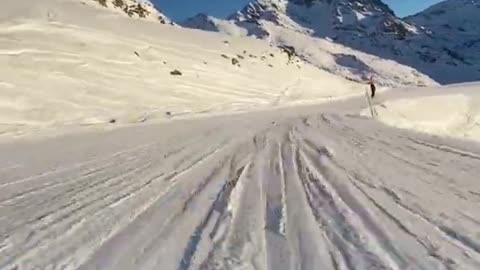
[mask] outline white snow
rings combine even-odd
[[[50,129],[51,137],[30,136],[3,140],[0,144],[0,270],[64,269],[93,270],[213,269],[290,270],[304,269],[349,270],[383,269],[394,270],[478,270],[480,266],[480,143],[392,127],[360,114],[366,110],[365,85],[348,81],[295,58],[289,61],[285,54],[263,41],[183,29],[179,27],[134,19],[70,0],[44,0],[28,1],[4,0],[0,12],[0,123],[3,132],[28,132],[34,129]],[[389,124],[438,134],[478,138],[479,83],[445,87],[380,89],[374,101],[380,120]],[[83,124],[106,123],[112,119],[117,123],[77,132],[76,127]],[[337,54],[345,65],[359,65],[358,58]],[[170,76],[173,69],[179,69],[184,76]],[[60,136],[60,126],[72,132]],[[392,62],[387,68],[405,70]],[[232,64],[232,57],[238,59],[240,66]]]
[[[374,107],[378,113],[377,119],[389,125],[401,128],[406,128],[437,135],[444,136],[449,136],[480,141],[480,84],[474,82],[473,84],[455,85],[430,90],[430,96],[422,96],[397,99],[390,101],[380,102]],[[369,111],[365,110],[363,114],[368,115]]]
[[[167,111],[175,116],[198,113],[235,112],[284,105],[290,102],[321,102],[334,97],[348,96],[360,92],[357,84],[328,73],[297,59],[290,64],[287,55],[263,42],[247,38],[235,38],[137,20],[115,15],[102,8],[93,9],[78,2],[63,0],[42,0],[29,3],[10,0],[3,3],[0,19],[0,66],[7,67],[0,74],[0,131],[9,132],[30,127],[49,127],[62,125],[107,123],[114,118],[117,123],[131,123],[155,119],[165,119]],[[173,76],[169,73],[177,68],[184,76]],[[233,66],[231,58],[236,58],[240,63]],[[17,20],[11,17],[18,12]],[[29,18],[24,18],[25,14],[31,14]]]
[[[479,206],[480,145],[385,127],[379,122],[350,113],[364,107],[364,99],[358,98],[337,103],[191,120],[182,120],[164,124],[138,125],[106,132],[91,132],[32,142],[18,141],[0,145],[0,269],[7,269],[258,269],[420,269],[433,270],[455,268],[477,270],[480,263]]]

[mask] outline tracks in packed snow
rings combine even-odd
[[[171,125],[121,129],[104,134],[81,135],[38,143],[23,143],[2,146],[0,182],[0,269],[278,269],[480,269],[480,263],[480,208],[478,176],[480,172],[480,149],[458,142],[389,128],[365,118],[314,113],[304,117],[284,117],[268,113],[261,117],[241,116],[179,122]],[[16,150],[10,157],[3,153],[11,148]]]

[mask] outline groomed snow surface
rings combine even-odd
[[[480,145],[472,143],[419,134],[388,127],[376,121],[350,112],[346,109],[362,110],[364,98],[326,105],[192,120],[181,120],[163,124],[144,124],[102,132],[92,132],[33,142],[19,141],[0,145],[0,269],[326,269],[480,269],[480,211]]]
[[[307,269],[356,270],[375,269],[408,270],[480,270],[480,188],[479,83],[430,88],[380,89],[373,103],[378,116],[373,120],[364,95],[366,85],[352,82],[321,70],[299,59],[289,60],[286,54],[262,41],[182,29],[178,27],[132,19],[73,0],[47,0],[27,1],[5,0],[0,11],[0,111],[2,139],[0,146],[0,270],[70,269],[123,270],[250,269],[260,270]],[[181,76],[170,75],[175,68],[182,72]],[[40,130],[50,136],[40,138]],[[76,129],[85,125],[97,127]]]

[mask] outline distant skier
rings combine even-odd
[[[370,87],[371,93],[371,98],[374,98],[375,97],[376,87],[374,83],[373,76],[370,76],[368,83]]]

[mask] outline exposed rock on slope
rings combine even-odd
[[[133,17],[151,20],[157,20],[164,24],[171,23],[171,21],[164,15],[148,0],[87,0],[92,1],[103,7],[108,8],[114,11],[118,12],[123,13],[131,17]]]

